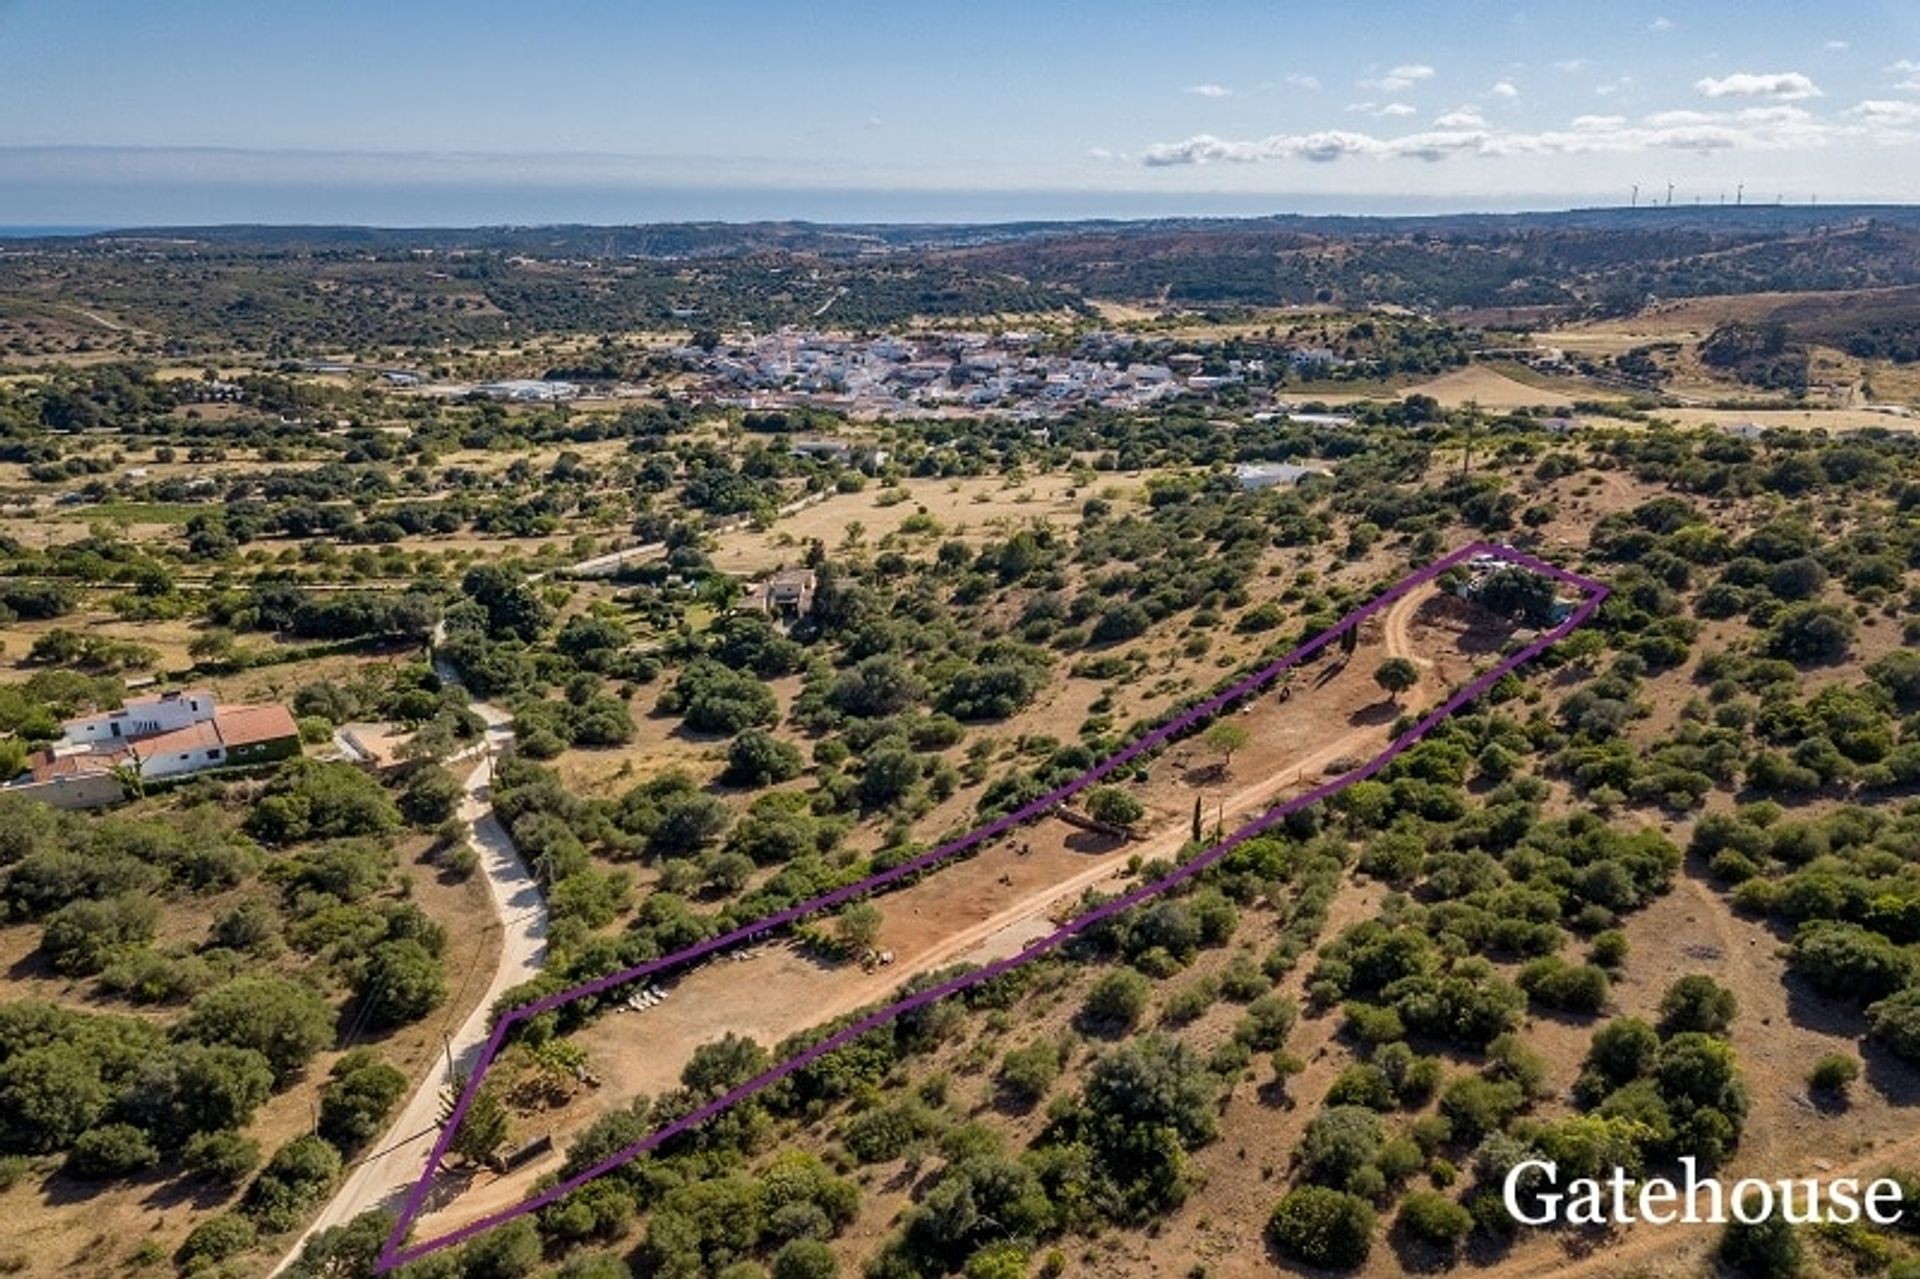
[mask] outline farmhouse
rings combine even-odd
[[[7,786],[64,807],[91,807],[120,797],[114,778],[128,771],[147,781],[172,778],[213,769],[263,763],[291,756],[300,752],[299,728],[285,707],[269,704],[220,707],[207,689],[191,689],[130,701],[119,709],[68,720],[58,741],[28,757],[27,769]]]
[[[793,620],[808,615],[812,609],[817,582],[816,573],[807,569],[782,569],[750,588],[745,602],[748,606],[778,617]]]

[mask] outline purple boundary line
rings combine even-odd
[[[1475,541],[1410,574],[1282,658],[1142,737],[1056,790],[979,829],[894,868],[679,951],[563,991],[511,1011],[497,1022],[375,1265],[376,1276],[541,1209],[905,1013],[991,979],[1056,948],[1093,925],[1177,886],[1290,815],[1376,774],[1462,706],[1484,694],[1502,676],[1534,658],[1586,621],[1610,593],[1604,585],[1507,546]],[[1563,621],[1462,688],[1363,765],[1268,810],[1160,880],[1097,907],[1011,955],[867,1014],[807,1049],[540,1194],[412,1247],[401,1247],[480,1082],[513,1025],[562,1005],[711,953],[852,898],[957,855],[1047,811],[1140,754],[1154,748],[1260,688],[1402,596],[1479,553],[1491,554],[1588,592],[1590,596]]]

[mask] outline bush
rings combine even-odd
[[[259,1166],[261,1153],[259,1144],[236,1131],[198,1132],[188,1140],[181,1154],[182,1166],[192,1174],[219,1185],[236,1187]]]
[[[72,1147],[66,1165],[68,1171],[83,1178],[107,1178],[121,1176],[157,1164],[160,1155],[144,1131],[129,1124],[113,1123],[90,1129],[81,1135]]]
[[[1413,1191],[1403,1199],[1396,1223],[1414,1238],[1430,1243],[1450,1247],[1456,1244],[1471,1232],[1474,1224],[1472,1215],[1464,1206],[1445,1196],[1431,1191]]]
[[[399,800],[400,810],[411,823],[422,828],[431,828],[455,815],[464,792],[460,781],[445,768],[437,764],[428,764],[417,768],[409,778]]]
[[[786,781],[799,775],[803,767],[802,753],[794,746],[778,739],[761,729],[751,727],[735,738],[729,746],[727,767],[721,775],[722,782],[729,786],[744,787],[760,787]]]
[[[1323,1110],[1310,1121],[1303,1136],[1298,1153],[1301,1176],[1309,1181],[1336,1188],[1346,1188],[1358,1174],[1375,1160],[1385,1139],[1385,1129],[1380,1116],[1370,1109],[1349,1105],[1332,1105]]]
[[[1812,1089],[1824,1093],[1843,1096],[1851,1085],[1859,1078],[1860,1065],[1856,1057],[1843,1053],[1833,1053],[1822,1057],[1815,1065],[1809,1075],[1809,1084]]]
[[[1055,1044],[1045,1039],[1010,1050],[1003,1059],[996,1077],[996,1083],[1009,1097],[1021,1105],[1030,1106],[1037,1103],[1051,1087],[1059,1075],[1061,1067],[1060,1052]]]
[[[1089,815],[1098,821],[1129,828],[1144,816],[1145,810],[1141,802],[1129,793],[1114,787],[1098,787],[1089,793],[1086,804]]]
[[[1719,1258],[1735,1273],[1753,1279],[1795,1279],[1805,1270],[1805,1249],[1793,1225],[1785,1220],[1777,1211],[1758,1223],[1749,1224],[1735,1220],[1726,1225],[1719,1247]]]
[[[1920,1061],[1920,987],[1909,987],[1871,1005],[1866,1010],[1871,1032],[1897,1054],[1910,1061]]]
[[[1270,1241],[1283,1255],[1308,1265],[1337,1269],[1351,1269],[1363,1264],[1369,1255],[1375,1218],[1371,1206],[1358,1196],[1318,1186],[1302,1186],[1292,1191],[1276,1206],[1267,1226]]]
[[[772,1279],[835,1279],[839,1272],[837,1261],[831,1249],[825,1244],[813,1239],[795,1239],[783,1246],[775,1256],[772,1268]]]
[[[253,1221],[236,1213],[225,1213],[202,1222],[193,1228],[175,1253],[175,1260],[183,1272],[192,1273],[246,1251],[255,1245],[258,1233]]]
[[[1111,1032],[1130,1030],[1137,1025],[1147,1006],[1151,985],[1145,976],[1132,968],[1119,968],[1103,976],[1091,989],[1083,1006],[1082,1017],[1089,1025]]]
[[[339,1152],[317,1135],[298,1136],[279,1149],[249,1188],[242,1207],[261,1228],[272,1233],[295,1227],[308,1211],[319,1204],[342,1170]]]
[[[333,1068],[321,1098],[318,1127],[320,1134],[342,1151],[353,1152],[379,1134],[392,1109],[406,1091],[407,1079],[400,1071],[376,1058],[370,1050],[358,1049],[342,1058]]]
[[[381,1029],[416,1021],[446,1000],[446,982],[442,963],[423,943],[408,936],[374,945],[354,987],[371,1024]]]
[[[1725,1034],[1737,1014],[1737,1001],[1733,993],[1705,974],[1693,974],[1678,979],[1667,989],[1660,1002],[1660,1028],[1663,1035],[1691,1032],[1718,1035]]]
[[[333,1012],[325,999],[305,985],[280,977],[263,975],[238,978],[197,998],[175,1032],[178,1037],[213,1044],[223,1043],[260,1052],[283,1083],[333,1037]]]

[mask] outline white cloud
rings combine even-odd
[[[1487,127],[1487,122],[1477,109],[1464,106],[1439,115],[1434,122],[1437,129],[1483,129]]]
[[[1097,146],[1090,148],[1088,154],[1091,159],[1104,163],[1126,162],[1129,158],[1125,152],[1113,150],[1105,147]]]
[[[1308,90],[1317,90],[1321,88],[1321,81],[1317,76],[1305,73],[1292,72],[1287,74],[1282,78],[1286,84]]]
[[[1834,39],[1826,41],[1823,46],[1826,51],[1833,52],[1845,52],[1851,48],[1850,41]]]
[[[1303,160],[1325,164],[1350,158],[1443,160],[1459,154],[1491,158],[1530,155],[1630,154],[1660,152],[1788,151],[1812,149],[1839,141],[1908,141],[1904,126],[1920,119],[1920,103],[1910,115],[1904,103],[1878,103],[1849,112],[1846,122],[1817,118],[1803,108],[1783,104],[1739,109],[1668,111],[1633,119],[1620,115],[1588,115],[1575,118],[1566,129],[1529,132],[1481,127],[1445,127],[1393,137],[1343,130],[1273,135],[1262,139],[1232,140],[1205,134],[1148,147],[1139,162],[1151,167]]]
[[[1718,79],[1707,77],[1697,82],[1694,89],[1703,96],[1714,99],[1729,97],[1757,97],[1780,101],[1793,101],[1823,96],[1821,91],[1809,77],[1797,71],[1772,73],[1733,73]]]
[[[1653,19],[1647,27],[1650,31],[1663,33],[1672,30],[1675,25],[1672,20],[1664,16],[1660,16]]]
[[[1204,83],[1186,87],[1183,92],[1196,96],[1213,99],[1218,99],[1232,96],[1232,89],[1213,83]]]
[[[1361,87],[1389,93],[1397,93],[1432,78],[1437,74],[1435,68],[1427,65],[1407,64],[1394,67],[1385,74],[1374,80],[1364,80],[1360,82]]]
[[[1920,103],[1903,100],[1880,100],[1864,100],[1844,113],[1848,116],[1874,124],[1899,127],[1920,124]]]
[[[1625,91],[1633,85],[1633,77],[1624,75],[1612,80],[1596,85],[1594,91],[1596,95],[1605,97],[1614,95]]]
[[[1515,85],[1508,81],[1498,81],[1491,87],[1490,92],[1495,97],[1508,100],[1518,99],[1520,92]]]
[[[1889,65],[1886,70],[1902,78],[1891,86],[1898,91],[1920,91],[1920,62],[1908,59],[1902,59]]]
[[[1577,57],[1555,61],[1552,65],[1555,70],[1567,73],[1576,73],[1586,70],[1590,64],[1590,60],[1583,57]]]
[[[1348,112],[1366,114],[1377,118],[1402,117],[1417,114],[1416,109],[1408,104],[1397,102],[1377,103],[1370,100],[1350,103],[1345,107]]]

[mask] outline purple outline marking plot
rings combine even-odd
[[[1609,594],[1607,586],[1506,546],[1476,541],[1411,574],[1285,656],[1142,737],[1058,789],[989,824],[892,869],[786,909],[676,953],[589,982],[513,1010],[497,1022],[375,1265],[376,1276],[547,1206],[904,1013],[992,979],[1063,944],[1091,926],[1184,882],[1291,815],[1379,772],[1448,717],[1486,692],[1504,675],[1539,655],[1590,618]],[[975,969],[869,1013],[799,1053],[546,1191],[439,1236],[407,1247],[403,1241],[422,1210],[433,1179],[485,1073],[513,1025],[565,1004],[714,953],[938,864],[1041,815],[1135,757],[1162,744],[1264,686],[1407,593],[1476,555],[1491,555],[1587,592],[1587,598],[1564,620],[1465,685],[1366,763],[1273,807],[1160,879],[1092,909],[1008,957]]]

